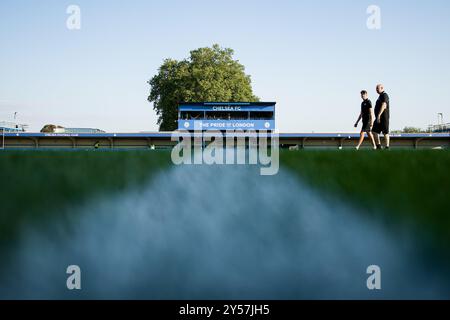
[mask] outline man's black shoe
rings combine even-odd
[[[377,150],[381,150],[382,148],[381,144],[377,145]]]

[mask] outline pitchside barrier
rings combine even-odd
[[[2,128],[0,128],[0,136],[1,140],[0,145],[0,150],[3,150],[5,147],[5,130]]]
[[[175,146],[177,143],[171,139],[173,132],[127,133],[72,134],[30,133],[26,132],[14,133],[6,132],[2,138],[2,142],[4,149],[22,149],[26,148],[33,149],[39,148],[46,149],[62,148],[71,149],[81,149],[85,150],[94,149],[97,145],[99,149],[147,149],[151,150],[161,148],[167,148]],[[320,149],[324,148],[333,149],[350,149],[355,148],[359,138],[359,133],[315,133],[311,134],[299,133],[279,133],[279,139],[280,147],[284,148],[313,149]],[[450,149],[450,133],[444,133],[436,134],[395,134],[391,135],[391,147],[395,149],[403,148],[408,149]],[[367,138],[364,147],[370,149],[371,146]]]

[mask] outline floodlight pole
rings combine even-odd
[[[438,113],[438,125],[440,125],[444,123],[443,118],[443,113]]]

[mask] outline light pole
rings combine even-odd
[[[443,113],[438,113],[438,129],[439,131],[443,131],[444,128]]]

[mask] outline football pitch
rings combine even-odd
[[[450,185],[450,152],[444,150],[414,151],[281,151],[280,156],[280,172],[274,176],[260,176],[256,166],[240,165],[173,165],[168,150],[111,152],[75,151],[17,151],[0,153],[0,178],[2,182],[0,226],[0,298],[165,298],[174,299],[235,298],[239,299],[356,298],[449,298],[450,263],[446,248],[450,241],[450,219],[448,215],[448,192]],[[79,262],[85,274],[85,290],[76,297],[54,283],[65,282],[64,267]],[[359,279],[364,278],[366,266],[378,262],[386,271],[384,280],[392,285],[374,297]],[[411,278],[416,280],[422,291],[413,290]],[[427,275],[430,270],[437,274],[431,281]],[[132,274],[139,274],[142,281],[133,280]]]

